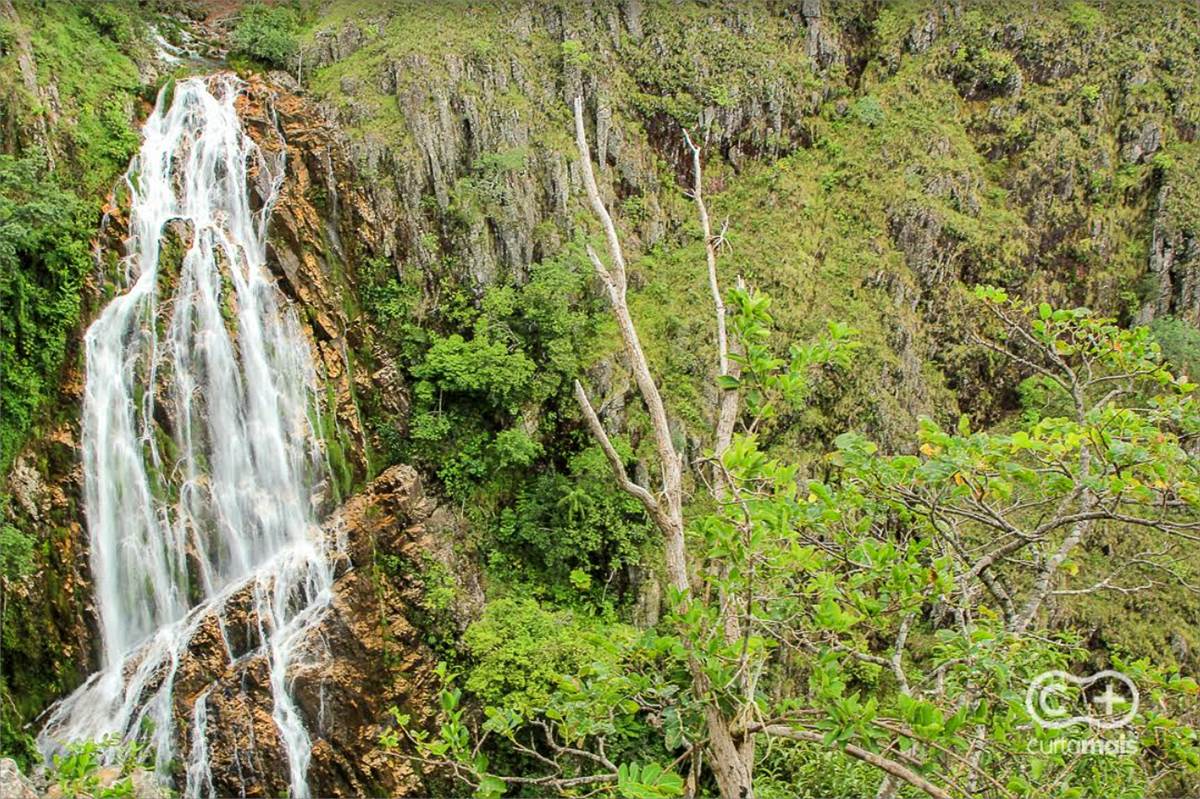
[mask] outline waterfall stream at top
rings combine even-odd
[[[83,413],[84,492],[96,605],[102,634],[101,670],[53,710],[38,742],[47,756],[70,740],[139,740],[150,747],[162,778],[177,777],[188,797],[213,793],[205,746],[208,686],[191,696],[192,718],[178,718],[174,682],[182,655],[202,624],[216,619],[228,658],[263,657],[270,670],[271,713],[287,756],[293,797],[305,797],[312,738],[290,693],[289,667],[318,656],[308,634],[329,605],[333,575],[331,554],[316,522],[314,496],[325,469],[316,431],[316,379],[310,349],[293,309],[281,295],[265,264],[267,222],[284,174],[283,156],[263,153],[244,131],[235,106],[242,84],[232,75],[187,79],[161,92],[127,179],[132,194],[124,285],[86,332],[86,385]],[[226,604],[237,591],[249,596],[250,645],[231,645],[224,617]],[[181,722],[188,734],[188,761],[179,764]],[[251,180],[263,187],[260,208],[252,202]]]

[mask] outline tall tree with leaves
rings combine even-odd
[[[580,383],[574,389],[588,428],[605,453],[617,486],[640,502],[659,532],[670,590],[669,611],[658,628],[626,642],[616,659],[564,673],[542,703],[499,703],[473,719],[447,671],[443,725],[432,738],[403,719],[386,743],[418,760],[442,767],[486,797],[523,785],[564,795],[691,796],[714,788],[724,797],[752,797],[761,742],[780,741],[827,749],[877,770],[879,795],[918,791],[932,797],[1146,793],[1198,769],[1194,682],[1143,659],[1111,659],[1155,698],[1125,718],[1130,751],[1119,761],[1106,760],[1104,728],[1039,726],[1024,699],[1037,675],[1077,664],[1083,648],[1068,630],[1052,630],[1045,610],[1085,591],[1136,590],[1126,571],[1178,572],[1172,549],[1200,532],[1200,416],[1191,382],[1172,375],[1146,329],[1127,330],[1085,311],[1026,306],[996,289],[978,289],[976,299],[995,322],[979,331],[979,344],[1019,363],[1037,379],[1045,405],[1006,432],[972,432],[965,418],[952,433],[924,420],[912,455],[885,455],[858,433],[839,436],[825,479],[806,477],[799,466],[759,449],[758,432],[786,405],[802,405],[826,373],[849,367],[856,348],[853,329],[832,323],[823,339],[780,356],[772,349],[770,299],[739,286],[724,296],[715,278],[720,236],[713,236],[702,194],[699,150],[693,144],[694,198],[700,214],[717,319],[713,448],[698,466],[710,495],[687,514],[684,464],[671,436],[668,414],[626,301],[625,262],[616,225],[603,203],[590,166],[581,102],[575,103],[576,134],[585,186],[608,243],[608,263],[590,248],[587,253],[609,299],[654,435],[656,462],[643,464],[651,483],[636,483]],[[1100,529],[1141,529],[1154,545],[1084,586],[1070,560]],[[522,770],[490,767],[489,747],[527,764]]]

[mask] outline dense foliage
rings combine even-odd
[[[138,141],[130,123],[130,106],[138,85],[135,67],[122,50],[136,46],[139,28],[126,3],[96,3],[82,7],[59,3],[45,12],[34,30],[11,30],[12,36],[29,36],[30,46],[45,71],[44,80],[54,79],[56,91],[66,98],[66,106],[52,115],[43,98],[20,92],[19,53],[15,47],[4,50],[0,71],[13,87],[4,114],[7,124],[47,133],[0,157],[0,304],[5,310],[0,336],[5,378],[0,389],[0,471],[5,471],[47,399],[56,393],[59,373],[74,335],[84,301],[84,278],[94,266],[90,243],[96,233],[101,203],[134,152]]]
[[[766,796],[786,789],[826,747],[863,762],[900,751],[918,770],[904,779],[932,795],[1042,796],[1143,795],[1154,785],[1192,785],[1200,768],[1200,739],[1193,728],[1197,683],[1154,664],[1154,653],[1110,654],[1111,661],[1153,696],[1120,731],[1047,727],[1031,719],[1024,690],[1043,671],[1069,669],[1086,655],[1072,631],[1043,629],[1042,603],[1119,587],[1142,571],[1178,567],[1177,545],[1200,527],[1200,462],[1191,450],[1200,432],[1194,385],[1170,373],[1148,329],[1125,330],[1084,310],[1031,309],[994,289],[979,290],[980,304],[1002,322],[1001,337],[982,340],[1036,367],[1067,407],[1063,415],[1032,415],[1007,434],[972,432],[965,417],[954,432],[923,422],[917,455],[884,456],[858,433],[839,436],[826,479],[804,478],[794,464],[760,451],[753,431],[737,436],[721,460],[732,494],[713,511],[698,510],[689,523],[695,572],[710,600],[672,598],[672,612],[656,630],[625,641],[618,658],[552,654],[586,650],[588,635],[565,624],[554,646],[526,647],[553,627],[506,602],[496,606],[515,627],[486,618],[468,632],[468,693],[485,707],[482,719],[463,714],[463,694],[445,674],[444,725],[436,738],[403,724],[384,743],[400,747],[404,734],[424,762],[448,764],[483,797],[529,784],[568,794],[610,784],[622,795],[672,796],[699,777],[706,708],[720,706],[769,752],[762,771]],[[773,413],[776,404],[803,398],[816,368],[848,363],[848,331],[779,360],[761,345],[770,317],[764,300],[736,295],[748,432]],[[1108,527],[1149,529],[1157,537],[1155,552],[1113,555],[1098,575],[1072,563]],[[825,785],[878,784],[858,767],[838,764]],[[710,688],[700,694],[683,664],[699,660]],[[535,692],[491,686],[537,674]],[[742,601],[731,637],[727,605],[718,596]],[[487,753],[499,756],[512,772],[491,768]],[[788,763],[796,745],[807,755]]]
[[[444,291],[423,317],[418,292],[390,276],[368,291],[368,309],[388,327],[392,345],[404,352],[413,386],[413,404],[407,437],[384,431],[393,448],[389,456],[420,464],[437,476],[451,500],[461,505],[486,533],[482,545],[493,574],[526,593],[567,601],[618,602],[627,582],[625,567],[638,562],[649,530],[639,507],[610,485],[603,456],[571,430],[574,416],[569,379],[579,372],[600,328],[591,313],[587,279],[570,253],[534,266],[525,282],[488,287],[477,300],[464,290]]]
[[[251,59],[270,67],[289,68],[296,51],[296,36],[299,30],[299,15],[295,8],[284,5],[270,5],[253,1],[240,10],[230,38],[231,56]]]
[[[357,473],[332,413],[322,420],[339,499],[390,462],[418,465],[434,494],[463,515],[489,600],[472,624],[453,616],[460,575],[383,563],[372,579],[423,583],[424,637],[445,660],[439,724],[432,731],[399,711],[383,742],[390,751],[438,766],[433,778],[486,795],[564,793],[662,797],[717,789],[703,759],[707,710],[717,707],[754,746],[755,793],[762,797],[875,795],[886,776],[864,753],[890,758],[956,796],[1137,796],[1195,791],[1197,626],[1195,378],[1200,371],[1200,318],[1185,300],[1200,235],[1196,9],[1184,4],[1054,2],[1031,11],[1002,4],[826,3],[820,26],[793,8],[764,3],[554,4],[545,22],[492,3],[244,3],[220,35],[237,70],[286,69],[333,109],[364,163],[360,180],[400,191],[397,255],[335,266],[348,315],[367,318],[368,340],[350,340],[347,368],[397,363],[406,388],[404,412],[384,416],[356,374],[368,469]],[[135,151],[135,99],[152,97],[131,57],[151,50],[141,14],[156,3],[16,3],[18,21],[0,20],[0,361],[0,474],[51,413],[89,301],[100,205]],[[639,502],[618,488],[570,393],[573,379],[588,384],[625,468],[646,485],[657,472],[645,411],[633,396],[614,330],[583,251],[562,99],[583,88],[609,130],[602,166],[630,248],[630,301],[688,462],[687,538],[697,600],[656,596],[663,566],[657,530]],[[0,493],[0,610],[5,656],[1,748],[31,762],[27,721],[80,679],[56,621],[86,602],[86,585],[70,598],[55,560],[81,511],[69,500],[35,523]],[[1024,706],[1025,686],[1046,668],[1083,673],[1112,665],[1134,677],[1148,699],[1127,732],[1138,754],[1113,758],[1071,748],[1118,736],[1037,728]],[[678,190],[681,124],[705,141],[712,208],[734,271],[775,296],[738,291],[729,297],[747,374],[711,387],[711,320],[690,204]],[[703,451],[714,398],[736,387],[743,399],[742,435],[721,459]],[[83,744],[57,765],[63,792],[95,793],[98,749]],[[962,284],[995,283],[1058,306],[1019,303],[993,288],[966,302]],[[744,622],[731,638],[720,597],[737,598]],[[735,501],[710,492],[715,469],[730,476]],[[35,66],[33,94],[17,65],[26,41]],[[53,601],[11,604],[33,582]],[[48,445],[34,439],[30,460],[45,471]],[[696,690],[696,663],[712,685]]]
[[[88,244],[94,220],[86,204],[47,175],[45,160],[32,156],[21,159],[0,155],[0,303],[6,310],[0,330],[0,354],[6,367],[0,397],[4,412],[0,428],[0,449],[4,454],[0,464],[7,465],[33,423],[38,408],[56,391],[55,379],[79,320],[85,275],[93,263]]]

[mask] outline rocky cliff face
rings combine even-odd
[[[258,79],[249,82],[240,112],[250,134],[267,152],[285,150],[287,176],[272,214],[268,260],[280,279],[280,288],[303,310],[329,407],[324,431],[336,482],[330,497],[342,496],[372,472],[372,451],[377,448],[362,420],[375,419],[378,425],[403,425],[409,397],[392,355],[373,345],[372,320],[358,312],[358,270],[378,240],[378,212],[367,191],[369,185],[350,163],[343,138],[315,105],[300,96],[297,88],[284,73],[274,73],[275,84]]]
[[[377,214],[379,245],[398,267],[481,288],[521,276],[586,230],[570,137],[569,100],[583,95],[606,198],[617,209],[634,255],[692,250],[691,211],[679,192],[688,178],[681,126],[702,132],[717,209],[730,217],[735,268],[778,294],[777,301],[833,309],[855,305],[888,323],[866,332],[874,363],[849,392],[884,393],[870,408],[851,402],[834,418],[863,419],[886,440],[902,438],[914,415],[957,405],[987,414],[1012,398],[989,396],[980,377],[989,367],[958,352],[965,324],[955,286],[987,281],[1128,315],[1130,305],[1117,299],[1148,270],[1156,276],[1133,302],[1144,316],[1193,314],[1195,269],[1187,254],[1187,233],[1146,224],[1168,183],[1162,153],[1188,154],[1196,129],[1196,69],[1184,43],[1196,41],[1195,13],[1181,6],[1168,9],[1158,30],[1128,8],[1055,7],[1047,14],[992,15],[945,1],[894,9],[812,2],[769,7],[763,4],[518,4],[506,13],[480,9],[452,25],[445,9],[402,6],[349,16],[334,3],[315,24],[301,55],[311,89],[349,135]],[[783,334],[796,337],[813,329],[807,314],[780,312]],[[646,258],[635,258],[635,279],[651,284],[673,281]],[[759,249],[738,239],[768,234],[783,246]],[[762,211],[778,206],[793,209],[769,220],[770,230],[756,229]]]
[[[308,780],[313,793],[320,796],[409,795],[420,791],[420,777],[403,758],[378,752],[378,739],[388,721],[387,709],[394,706],[420,722],[436,707],[431,657],[412,618],[420,597],[420,585],[393,582],[378,566],[381,558],[403,558],[418,564],[425,553],[443,548],[437,540],[448,534],[444,515],[435,515],[436,506],[422,491],[419,478],[411,468],[399,466],[388,469],[334,513],[323,525],[324,534],[347,542],[343,556],[337,563],[331,608],[301,647],[314,655],[310,664],[298,665],[289,675],[297,705],[314,742]],[[195,719],[198,701],[206,718],[205,742],[194,741],[196,728],[181,724],[184,742],[181,760],[207,762],[215,795],[284,796],[290,787],[287,758],[271,715],[270,666],[257,638],[261,623],[254,616],[250,585],[227,601],[222,618],[205,618],[175,677],[176,719]]]
[[[1152,321],[1155,317],[1174,316],[1200,326],[1200,228],[1195,210],[1199,199],[1195,178],[1196,153],[1190,151],[1183,156],[1191,160],[1179,166],[1170,165],[1154,204],[1148,268],[1143,284],[1148,301],[1139,315],[1139,322]]]
[[[688,59],[688,48],[742,49],[752,36],[764,39],[741,69],[761,68],[744,91],[697,110],[710,147],[737,165],[756,155],[780,154],[803,135],[802,123],[828,91],[814,83],[818,66],[840,59],[837,41],[822,22],[818,2],[777,19],[759,11],[702,14],[687,8],[673,24],[664,25],[670,14],[632,1],[606,4],[517,5],[512,14],[480,9],[478,20],[456,32],[434,29],[443,11],[397,8],[318,27],[301,58],[314,73],[313,84],[342,127],[354,133],[352,151],[368,181],[384,252],[414,267],[435,268],[446,254],[463,263],[478,284],[494,282],[556,252],[573,230],[579,183],[570,133],[569,104],[577,95],[587,97],[598,163],[610,175],[612,199],[645,198],[640,236],[646,247],[661,241],[669,221],[660,204],[672,187],[663,185],[663,158],[685,170],[684,146],[673,108],[646,92],[636,110],[618,96],[644,89],[621,60],[635,43],[647,81],[659,81],[658,72],[677,68],[686,73],[670,78],[697,95],[724,80],[720,64]],[[389,30],[411,26],[398,41],[388,37]],[[458,35],[480,37],[458,48]],[[688,31],[692,24],[712,26],[710,31]]]

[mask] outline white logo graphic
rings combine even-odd
[[[1137,687],[1129,677],[1115,670],[1104,670],[1087,677],[1079,677],[1055,669],[1038,675],[1029,686],[1026,696],[1026,708],[1032,718],[1042,727],[1056,729],[1085,724],[1098,729],[1116,729],[1124,726],[1132,720],[1138,709],[1140,697]]]

